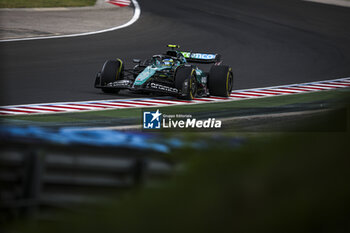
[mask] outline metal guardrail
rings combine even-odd
[[[107,148],[83,146],[70,147],[34,144],[30,143],[0,143],[0,213],[0,224],[21,216],[32,215],[46,208],[58,207],[63,208],[70,208],[76,204],[94,202],[115,195],[148,182],[169,176],[174,168],[173,163],[157,152],[117,148]]]

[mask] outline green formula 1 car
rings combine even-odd
[[[188,52],[182,52],[178,51],[179,45],[167,45],[170,49],[165,54],[155,55],[150,59],[148,59],[141,63],[140,59],[134,59],[135,67],[131,69],[126,69],[122,60],[120,59],[106,61],[103,66],[101,71],[97,75],[95,83],[95,88],[101,88],[104,93],[117,93],[124,88],[134,92],[149,93],[161,93],[189,100],[191,100],[197,97],[202,97],[211,95],[225,97],[229,96],[233,87],[233,76],[232,69],[228,66],[223,65],[219,54],[198,53]],[[205,72],[198,68],[194,63],[213,63],[209,72]]]

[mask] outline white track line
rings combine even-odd
[[[64,38],[75,37],[93,35],[108,32],[124,28],[129,26],[136,22],[139,18],[141,14],[141,10],[139,5],[137,1],[136,0],[132,0],[133,4],[135,8],[134,10],[134,14],[131,20],[126,23],[122,25],[107,29],[97,31],[82,33],[73,34],[65,35],[52,36],[40,37],[22,38],[14,39],[10,39],[0,40],[0,42],[6,42],[23,41],[34,40],[51,39]]]
[[[350,2],[345,0],[303,0],[305,1],[318,3],[332,5],[344,7],[350,7]]]

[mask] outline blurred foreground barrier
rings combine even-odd
[[[136,139],[129,135],[125,139],[130,141],[117,145],[98,146],[91,141],[86,144],[77,137],[79,133],[75,132],[75,143],[51,143],[36,136],[27,137],[26,132],[20,132],[21,138],[0,130],[1,139],[0,162],[0,224],[19,217],[43,212],[54,207],[65,208],[73,208],[77,204],[92,203],[98,200],[108,201],[108,198],[115,198],[124,191],[142,184],[168,177],[172,172],[174,168],[173,164],[162,151],[151,145],[151,142],[139,135],[135,135]],[[38,133],[45,137],[51,137],[43,131]],[[130,146],[133,140],[138,142],[134,146]],[[69,138],[66,134],[64,137]]]

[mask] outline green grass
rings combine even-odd
[[[48,7],[75,7],[86,6],[90,6],[95,4],[96,0],[0,0],[0,8],[27,8]]]
[[[193,105],[184,105],[178,106],[160,107],[161,111],[165,111],[169,114],[174,113],[190,113],[213,112],[226,111],[238,108],[248,108],[271,107],[283,106],[293,104],[299,104],[322,101],[328,100],[329,101],[334,101],[338,102],[349,95],[349,90],[342,90],[326,91],[302,94],[271,97],[262,98],[218,103],[213,103]],[[137,118],[141,119],[142,108],[135,108],[133,109],[123,109],[111,110],[97,111],[78,113],[65,113],[59,114],[37,115],[7,116],[0,117],[0,119],[17,120],[39,122],[84,122],[95,121],[100,119],[105,121],[119,119]]]

